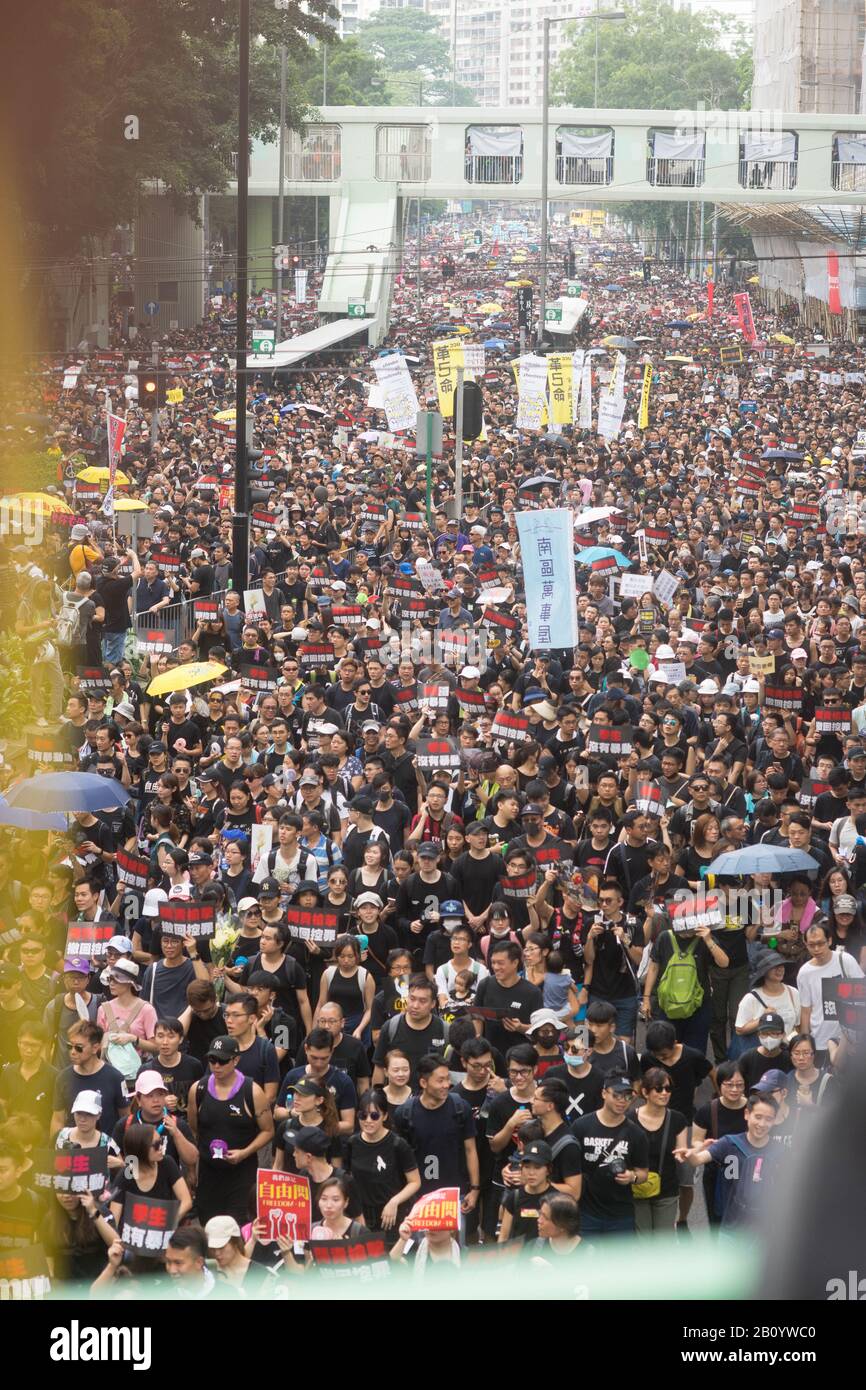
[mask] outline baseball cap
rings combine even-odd
[[[150,743],[148,751],[149,756],[154,756],[166,753],[166,745],[161,742],[158,741]]]
[[[374,732],[378,733],[382,727],[376,720],[367,720],[361,726],[361,730],[362,734],[369,732]]]
[[[131,954],[133,950],[133,943],[129,938],[123,935],[114,935],[108,941],[107,946],[116,950],[124,954]]]
[[[214,1249],[220,1249],[226,1246],[231,1239],[241,1235],[240,1227],[233,1217],[226,1215],[219,1215],[211,1218],[206,1224],[204,1230],[207,1237],[209,1248]]]
[[[543,1008],[533,1011],[530,1017],[530,1022],[528,1032],[530,1036],[535,1031],[544,1026],[551,1025],[561,1031],[566,1026],[553,1010],[548,1008]]]
[[[768,630],[766,635],[769,640],[782,640],[784,637],[784,630],[779,628],[773,628]]]
[[[300,779],[298,783],[299,788],[306,786],[314,786],[318,787],[319,783],[319,779],[315,774],[305,773]]]
[[[371,797],[359,795],[353,798],[349,805],[349,809],[363,815],[372,815],[374,810],[374,803]]]
[[[18,971],[14,966],[6,964],[0,964],[0,987],[8,987],[17,982],[20,982],[21,977]]]
[[[750,1090],[754,1093],[767,1094],[777,1090],[787,1091],[789,1087],[788,1077],[781,1069],[769,1069]]]
[[[633,1084],[629,1078],[625,1076],[610,1075],[602,1082],[602,1089],[606,1089],[612,1091],[617,1094],[624,1094],[633,1092]]]
[[[319,1127],[311,1126],[305,1126],[296,1131],[286,1133],[283,1141],[285,1146],[294,1149],[300,1149],[315,1156],[325,1156],[330,1146],[330,1140]]]
[[[258,901],[255,897],[247,896],[238,901],[238,910],[241,912],[245,912],[253,908],[258,907]]]
[[[365,905],[370,905],[380,909],[383,907],[383,902],[380,896],[374,892],[362,892],[354,901],[353,906],[358,907]]]
[[[158,1090],[164,1090],[168,1093],[168,1085],[162,1074],[154,1069],[149,1069],[139,1073],[135,1081],[135,1092],[140,1095],[148,1095]]]
[[[79,1112],[91,1114],[97,1116],[102,1113],[102,1100],[101,1093],[95,1090],[81,1090],[71,1103],[70,1110],[72,1114]]]
[[[857,912],[857,902],[853,896],[846,894],[842,894],[835,899],[834,906],[835,913],[854,914]]]
[[[539,1140],[526,1145],[518,1158],[518,1164],[531,1163],[541,1165],[551,1165],[553,1161],[553,1152],[551,1146],[544,1141]]]
[[[64,960],[63,967],[64,973],[79,973],[87,975],[90,973],[90,965],[86,958],[80,957],[69,957]]]
[[[282,890],[282,886],[279,880],[274,877],[267,877],[260,883],[259,894],[260,898],[280,896]]]
[[[289,1089],[302,1096],[309,1097],[323,1098],[326,1093],[326,1089],[322,1084],[305,1074],[289,1085]]]
[[[440,851],[439,846],[431,841],[426,841],[418,845],[416,852],[419,857],[432,858],[438,858]]]
[[[485,817],[484,819],[470,821],[465,827],[465,836],[469,836],[482,833],[488,835],[490,830],[489,823]]]
[[[461,673],[461,678],[474,679],[478,679],[480,675],[480,672],[478,668],[473,666],[466,666]]]
[[[785,1026],[782,1017],[777,1013],[773,1011],[767,1011],[760,1016],[757,1029],[758,1035],[763,1030],[769,1030],[783,1032],[785,1031]]]
[[[808,660],[808,653],[803,648],[799,647],[791,651],[791,660]]]
[[[529,803],[521,810],[521,817],[534,816],[540,818],[543,814],[542,808],[537,803]]]
[[[194,867],[198,867],[206,865],[211,866],[213,861],[209,855],[194,852],[189,854],[188,859],[188,864],[190,868]]]
[[[240,1048],[237,1040],[227,1035],[222,1035],[213,1039],[206,1054],[208,1060],[226,1061],[240,1055]]]

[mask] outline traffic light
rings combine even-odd
[[[137,371],[139,406],[144,409],[159,409],[165,406],[165,375],[153,369]]]
[[[481,389],[476,382],[465,382],[463,388],[463,437],[465,441],[471,441],[477,439],[481,434],[483,426],[483,399]]]

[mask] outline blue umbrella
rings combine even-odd
[[[623,288],[623,286],[617,283],[610,283],[602,288],[606,291],[615,291],[620,292]]]
[[[675,320],[666,323],[664,326],[669,329],[684,330],[690,330],[695,326],[693,322],[681,320]]]
[[[493,331],[501,331],[510,332],[511,324],[506,321],[496,321],[488,325]]]
[[[615,548],[603,546],[592,546],[583,549],[576,553],[575,558],[577,563],[585,565],[592,565],[595,561],[613,557],[620,568],[629,568],[633,562]]]
[[[69,772],[45,773],[25,780],[10,789],[7,798],[8,806],[36,811],[59,812],[94,811],[122,806],[131,799],[130,793],[116,780],[91,773]]]
[[[56,830],[65,831],[67,827],[66,816],[56,813],[42,813],[19,807],[10,806],[0,799],[0,826],[20,829],[37,831]]]
[[[483,342],[484,349],[494,349],[503,351],[507,349],[507,344],[505,340],[500,338],[489,338]]]
[[[779,449],[768,449],[763,452],[762,457],[763,460],[781,460],[794,461],[803,459],[804,455],[803,451]]]
[[[801,870],[812,870],[820,867],[818,861],[804,851],[762,843],[733,851],[724,852],[710,864],[708,872],[718,875],[746,875],[756,873],[786,873]]]

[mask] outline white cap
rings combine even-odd
[[[219,1249],[225,1247],[232,1238],[241,1236],[240,1227],[233,1217],[226,1215],[219,1215],[211,1218],[206,1224],[204,1230],[207,1237],[208,1244],[211,1249]]]
[[[672,661],[676,660],[675,652],[671,646],[667,644],[660,644],[656,650],[654,658],[656,662]]]
[[[760,686],[758,681],[753,678],[749,678],[744,683],[742,687],[742,694],[749,693],[760,694]]]
[[[159,904],[168,900],[168,895],[163,889],[157,888],[152,888],[146,892],[142,912],[143,916],[156,918],[159,914]]]
[[[698,688],[698,694],[715,695],[719,693],[719,689],[717,681],[711,678],[706,678],[699,683]]]
[[[86,1113],[98,1116],[102,1113],[102,1098],[100,1092],[93,1090],[82,1090],[76,1095],[69,1109],[73,1115],[77,1112]]]
[[[184,883],[178,883],[171,888],[168,895],[169,899],[180,899],[187,900],[191,897],[191,893],[189,885]]]
[[[377,632],[381,626],[379,619],[372,617],[368,617],[366,620],[366,626]]]
[[[808,654],[805,649],[798,647],[791,652],[791,661],[800,660],[808,660]]]
[[[480,671],[477,667],[471,666],[466,666],[461,673],[461,678],[476,679],[480,678]]]

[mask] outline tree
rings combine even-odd
[[[674,10],[667,0],[637,0],[625,10],[626,19],[598,24],[598,82],[600,106],[624,109],[698,110],[701,104],[708,109],[740,109],[748,101],[751,85],[751,63],[743,33],[732,32],[719,15]],[[576,107],[594,106],[596,26],[589,21],[568,27],[569,44],[551,76],[552,99]],[[730,51],[722,47],[722,38],[733,39]]]
[[[57,255],[77,250],[82,236],[103,234],[133,218],[138,196],[150,180],[160,180],[172,198],[194,214],[201,191],[223,189],[230,175],[230,157],[237,147],[238,4],[214,0],[62,0],[30,0],[4,13],[4,44],[16,61],[7,63],[0,95],[0,128],[17,136],[6,141],[4,175],[18,221],[31,242]],[[332,34],[323,20],[338,13],[327,0],[289,0],[287,10],[276,10],[273,0],[251,0],[250,137],[276,138],[279,112],[279,43],[285,41],[293,54],[306,51],[307,40]],[[300,126],[305,111],[293,88],[287,114],[290,126]]]
[[[445,77],[450,71],[451,61],[447,43],[435,18],[420,10],[412,9],[380,9],[367,21],[359,26],[358,37],[362,47],[379,59],[390,73],[413,74],[417,83],[419,76],[429,79]]]
[[[390,95],[383,63],[362,47],[354,35],[342,40],[335,37],[327,43],[327,105],[388,105]],[[292,79],[298,100],[314,107],[324,104],[324,61],[321,46],[314,49],[308,46],[300,53],[293,56]]]

